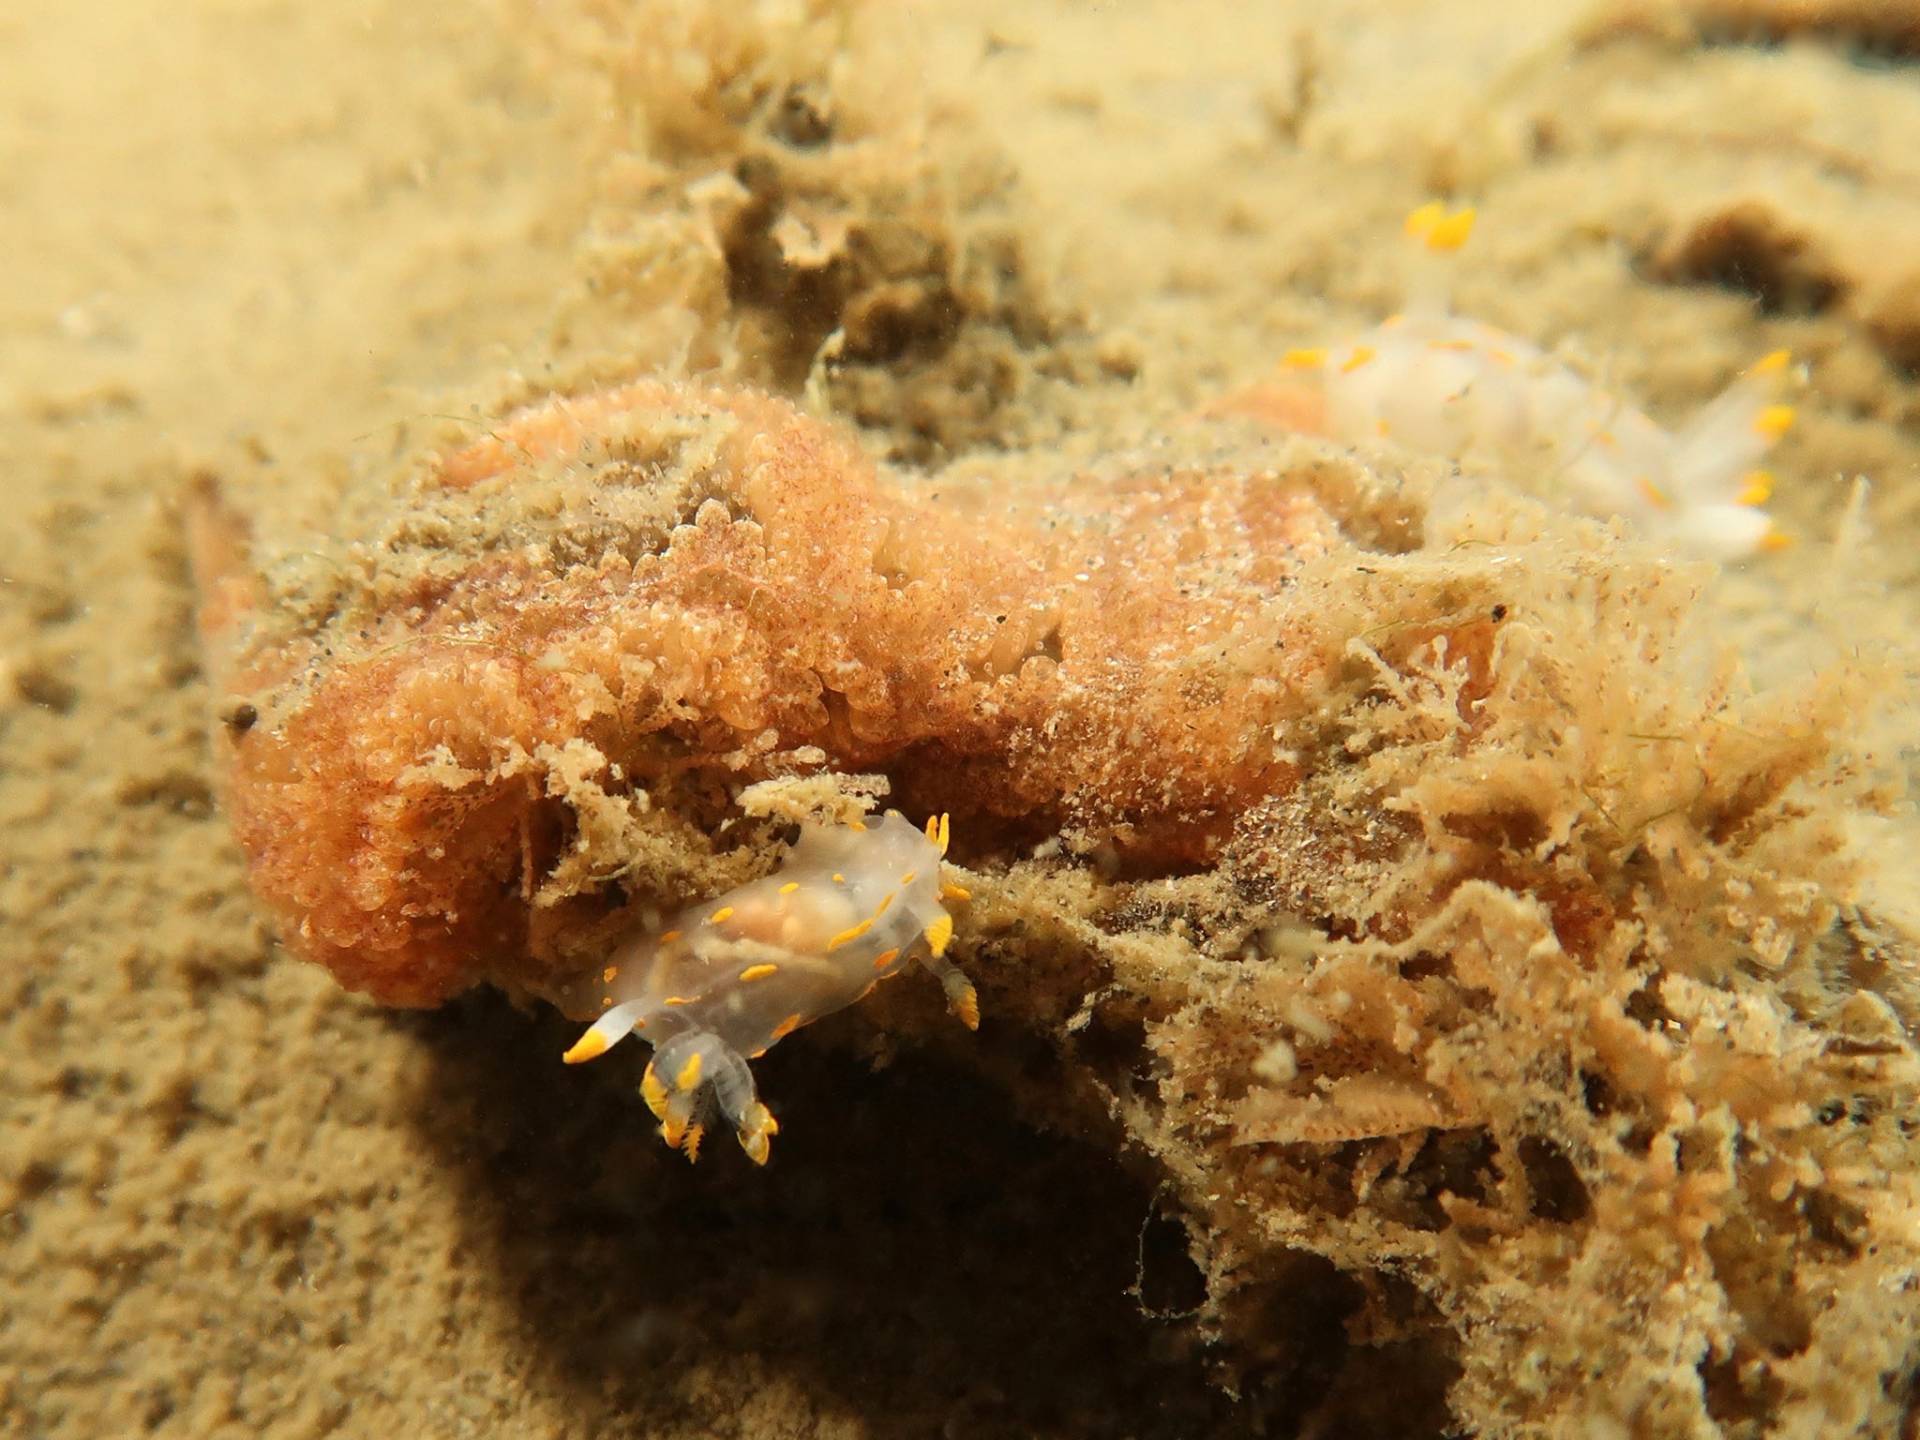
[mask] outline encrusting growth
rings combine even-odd
[[[576,932],[655,815],[690,815],[710,832],[730,813],[729,790],[768,779],[823,771],[894,775],[902,809],[1016,823],[1040,836],[1086,826],[1141,863],[1186,863],[1214,851],[1252,799],[1286,789],[1293,768],[1284,728],[1343,643],[1315,619],[1304,569],[1343,542],[1324,495],[1348,506],[1357,525],[1405,545],[1408,501],[1377,494],[1356,467],[1148,457],[1134,469],[1008,491],[943,482],[933,494],[883,477],[843,433],[765,395],[646,382],[533,406],[424,469],[403,504],[342,552],[348,592],[273,604],[249,567],[245,526],[208,486],[189,511],[211,667],[223,694],[248,696],[260,723],[226,737],[226,804],[259,892],[295,950],[385,1003],[431,1004],[482,980],[546,996],[596,961]]]
[[[701,1113],[709,1097],[733,1127],[748,1157],[763,1165],[778,1125],[758,1096],[748,1064],[795,1029],[862,999],[877,983],[916,963],[940,980],[954,1014],[971,1030],[979,1026],[975,987],[946,955],[954,923],[941,901],[967,898],[966,889],[941,878],[950,832],[948,817],[933,817],[923,833],[895,812],[875,823],[807,827],[787,861],[776,872],[681,913],[659,932],[645,934],[622,946],[603,973],[606,1011],[564,1056],[569,1064],[593,1060],[630,1033],[643,1032],[655,1049],[640,1088],[668,1144],[695,1158],[703,1131]]]

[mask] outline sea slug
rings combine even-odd
[[[682,912],[662,928],[624,944],[603,972],[605,1013],[564,1056],[569,1064],[592,1060],[630,1033],[645,1031],[655,1050],[640,1087],[668,1144],[696,1158],[709,1097],[733,1126],[744,1151],[762,1165],[778,1125],[757,1094],[748,1062],[806,1023],[859,1001],[878,983],[916,962],[940,979],[953,1011],[970,1030],[978,1026],[975,987],[946,956],[954,922],[941,900],[967,898],[967,892],[940,875],[951,824],[945,815],[929,820],[924,834],[895,811],[873,825],[808,826],[789,858],[777,871]]]
[[[1412,451],[1451,458],[1478,458],[1529,474],[1546,474],[1549,489],[1590,515],[1626,517],[1641,533],[1710,558],[1730,560],[1787,543],[1763,510],[1774,480],[1759,464],[1767,449],[1793,424],[1794,410],[1776,399],[1791,358],[1779,350],[1759,361],[1677,431],[1668,431],[1626,400],[1603,389],[1519,336],[1450,312],[1441,286],[1430,281],[1409,295],[1405,310],[1348,341],[1287,352],[1284,369],[1315,378],[1306,386],[1282,380],[1243,392],[1220,407],[1352,444],[1384,440]],[[1433,203],[1410,214],[1406,228],[1433,254],[1449,254],[1463,245],[1473,227],[1473,210],[1447,211]]]

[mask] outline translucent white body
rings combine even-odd
[[[1756,467],[1768,448],[1791,426],[1795,412],[1775,399],[1790,360],[1783,350],[1761,360],[1678,431],[1668,431],[1625,400],[1602,389],[1525,339],[1449,313],[1442,276],[1429,269],[1416,284],[1405,313],[1337,346],[1290,352],[1288,367],[1319,372],[1319,392],[1307,399],[1287,385],[1261,387],[1234,408],[1354,444],[1380,440],[1441,457],[1485,460],[1524,477],[1545,475],[1550,489],[1592,515],[1625,517],[1647,534],[1712,558],[1731,559],[1785,543],[1761,507],[1771,493],[1772,477]],[[1405,229],[1432,257],[1448,257],[1466,243],[1475,223],[1471,207],[1452,212],[1434,201],[1408,215]]]
[[[1350,443],[1383,438],[1410,449],[1457,458],[1476,457],[1546,475],[1572,503],[1592,514],[1625,516],[1646,533],[1717,559],[1736,558],[1778,542],[1762,505],[1771,481],[1757,466],[1771,444],[1793,420],[1790,408],[1772,403],[1787,357],[1773,355],[1738,380],[1677,432],[1665,430],[1636,407],[1606,392],[1525,340],[1473,321],[1434,311],[1396,317],[1314,359],[1323,369],[1327,432]]]
[[[569,1064],[592,1059],[630,1033],[641,1032],[655,1047],[641,1090],[670,1144],[695,1154],[702,1131],[701,1116],[710,1098],[732,1124],[749,1156],[763,1164],[776,1124],[757,1096],[748,1063],[795,1029],[861,999],[878,982],[917,962],[940,978],[953,1009],[970,1028],[978,1024],[973,987],[945,956],[953,922],[941,900],[966,895],[941,877],[948,828],[943,816],[922,832],[895,812],[873,824],[808,827],[784,864],[772,874],[681,912],[660,930],[638,937],[616,952],[603,974],[607,1010],[566,1055]]]

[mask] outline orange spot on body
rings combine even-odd
[[[871,930],[873,923],[872,918],[868,918],[832,937],[828,942],[825,948],[829,953],[863,936]]]

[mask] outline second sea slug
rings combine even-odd
[[[1383,441],[1419,453],[1456,459],[1477,458],[1546,478],[1546,485],[1577,509],[1599,517],[1621,516],[1647,536],[1707,558],[1728,561],[1787,543],[1763,509],[1774,483],[1759,462],[1793,423],[1794,410],[1776,399],[1791,358],[1782,350],[1762,358],[1678,430],[1668,431],[1631,402],[1596,385],[1528,340],[1450,311],[1438,286],[1427,285],[1409,297],[1404,310],[1350,340],[1288,352],[1284,367],[1307,383],[1283,380],[1252,388],[1220,408],[1354,444]],[[1446,255],[1466,242],[1474,214],[1428,205],[1410,215],[1407,230],[1431,252]]]

